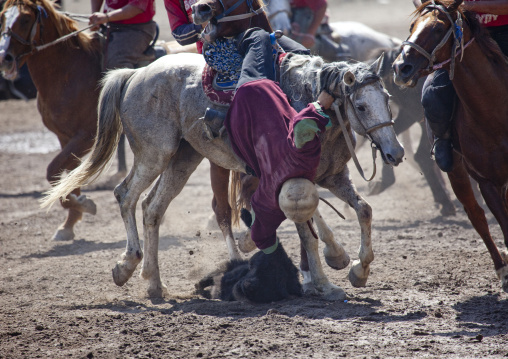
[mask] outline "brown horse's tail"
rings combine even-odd
[[[128,69],[121,69],[108,72],[101,82],[102,88],[99,99],[98,110],[98,121],[96,138],[90,154],[80,165],[66,176],[55,183],[53,188],[45,193],[45,197],[41,200],[41,207],[49,207],[62,198],[66,198],[73,190],[95,181],[105,169],[116,151],[123,128],[119,112],[124,87],[129,78],[131,78],[136,70]]]

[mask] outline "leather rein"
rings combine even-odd
[[[355,95],[357,90],[373,82],[372,80],[359,85],[352,94],[347,94],[346,84],[342,83],[342,90],[344,94],[346,94],[343,104],[345,106],[339,106],[338,101],[333,102],[333,106],[334,110],[345,139],[352,158],[358,171],[363,179],[368,182],[372,181],[376,174],[376,150],[379,149],[377,145],[370,134],[371,133],[381,128],[394,125],[393,118],[389,121],[379,123],[367,128],[363,124],[360,120],[358,123],[363,127],[363,133],[358,133],[369,139],[371,143],[373,163],[373,174],[367,179],[356,155],[355,150],[345,124],[344,118],[348,119],[348,115],[345,107],[349,106],[356,116],[356,110],[353,104]]]
[[[443,38],[431,53],[430,53],[414,42],[407,40],[402,42],[402,46],[407,45],[411,47],[428,59],[429,63],[427,67],[424,71],[432,72],[443,67],[446,64],[451,62],[449,76],[452,81],[454,77],[455,59],[460,53],[460,61],[462,61],[464,50],[474,41],[474,37],[466,44],[464,44],[463,31],[463,22],[461,13],[457,11],[457,20],[454,22],[447,9],[442,5],[435,4],[433,0],[432,3],[426,6],[423,10],[436,10],[446,15],[451,24],[451,26]],[[450,59],[434,65],[436,54],[449,40],[453,33],[454,41],[452,47]],[[406,55],[403,46],[401,54],[404,59]]]
[[[28,40],[16,33],[9,27],[5,31],[0,34],[0,37],[8,36],[14,39],[22,44],[30,47],[30,51],[21,54],[16,57],[17,63],[22,57],[28,56],[45,49],[51,46],[67,40],[68,39],[94,26],[91,25],[82,29],[72,32],[45,44],[37,45],[35,40],[35,36],[37,32],[37,27],[39,26],[41,30],[41,34],[38,38],[42,38],[43,22],[43,18],[48,18],[48,15],[46,11],[42,6],[38,5],[35,9],[32,7],[25,4],[19,4],[27,6],[35,12],[36,18],[31,28],[30,35]],[[12,5],[15,6],[16,4]]]

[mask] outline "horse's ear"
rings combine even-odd
[[[379,57],[379,58],[372,63],[370,67],[370,70],[378,75],[379,75],[380,72],[382,67],[385,54],[385,52],[383,52]]]
[[[350,71],[348,71],[344,74],[343,78],[343,82],[348,86],[352,86],[355,83],[356,79],[354,74]]]
[[[416,7],[414,8],[418,8],[422,5],[422,1],[420,0],[412,0],[413,4]]]

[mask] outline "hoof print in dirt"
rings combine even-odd
[[[302,296],[302,287],[298,278],[298,271],[280,244],[272,254],[266,254],[260,251],[253,255],[249,261],[241,260],[235,260],[227,262],[218,269],[208,275],[196,284],[196,293],[210,299],[219,299],[227,301],[248,301],[258,303],[268,303],[285,299],[291,296]]]

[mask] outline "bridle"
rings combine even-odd
[[[437,4],[432,0],[432,3],[426,6],[423,10],[436,10],[446,15],[451,25],[444,37],[431,53],[428,53],[427,51],[417,44],[408,40],[402,42],[402,50],[401,55],[404,59],[406,56],[404,49],[404,45],[407,45],[413,48],[419,53],[428,59],[429,62],[427,67],[424,71],[432,72],[443,67],[445,65],[450,62],[450,75],[449,73],[450,80],[453,80],[455,64],[455,59],[460,53],[461,55],[460,61],[462,61],[464,50],[471,44],[474,39],[473,38],[464,45],[463,30],[463,23],[461,13],[457,10],[457,20],[454,22],[448,11],[443,5]],[[434,65],[436,54],[448,41],[453,33],[454,41],[452,47],[450,59]]]
[[[0,37],[8,36],[14,39],[22,44],[26,46],[30,46],[30,50],[17,56],[16,59],[17,62],[24,57],[45,49],[51,46],[64,41],[92,27],[94,25],[91,25],[63,36],[55,40],[45,44],[37,45],[34,39],[37,32],[37,27],[41,28],[40,29],[40,34],[39,38],[43,39],[42,38],[43,24],[43,18],[48,18],[48,15],[46,11],[42,6],[38,5],[35,8],[26,4],[20,3],[15,3],[12,7],[18,5],[23,5],[28,7],[35,12],[36,18],[32,26],[30,33],[30,38],[27,40],[22,37],[18,34],[12,31],[12,30],[9,26],[5,31],[0,34]]]
[[[40,25],[42,29],[42,17],[48,18],[48,16],[44,8],[39,5],[37,5],[35,9],[32,6],[27,6],[31,9],[35,11],[36,18],[31,28],[31,29],[28,41],[18,34],[12,31],[11,27],[7,27],[6,31],[2,32],[0,35],[0,37],[5,37],[5,36],[13,38],[19,42],[23,45],[34,47],[35,43],[34,39],[37,31],[37,26]],[[11,7],[18,5],[27,5],[25,4],[14,4]]]
[[[393,119],[369,127],[365,127],[361,121],[357,121],[359,125],[363,128],[363,133],[357,133],[368,138],[371,143],[373,163],[373,172],[370,178],[367,179],[356,155],[354,147],[347,131],[347,128],[344,122],[344,118],[348,118],[348,111],[345,109],[349,106],[357,118],[356,110],[353,104],[355,101],[356,94],[359,89],[379,80],[380,79],[374,78],[368,81],[365,81],[360,84],[355,84],[352,86],[348,86],[342,81],[342,92],[345,96],[343,103],[344,106],[339,106],[336,100],[333,105],[335,112],[352,158],[358,171],[363,179],[368,182],[374,178],[376,173],[376,152],[378,146],[370,134],[376,130],[385,127],[394,125]]]
[[[222,22],[228,22],[241,20],[253,17],[258,15],[264,12],[263,6],[256,10],[253,7],[253,0],[238,0],[234,5],[227,9],[226,9],[224,5],[223,0],[219,0],[220,3],[224,11],[221,14],[214,17],[209,21],[215,25]],[[245,2],[247,2],[249,9],[248,13],[237,15],[228,15],[235,10]]]

